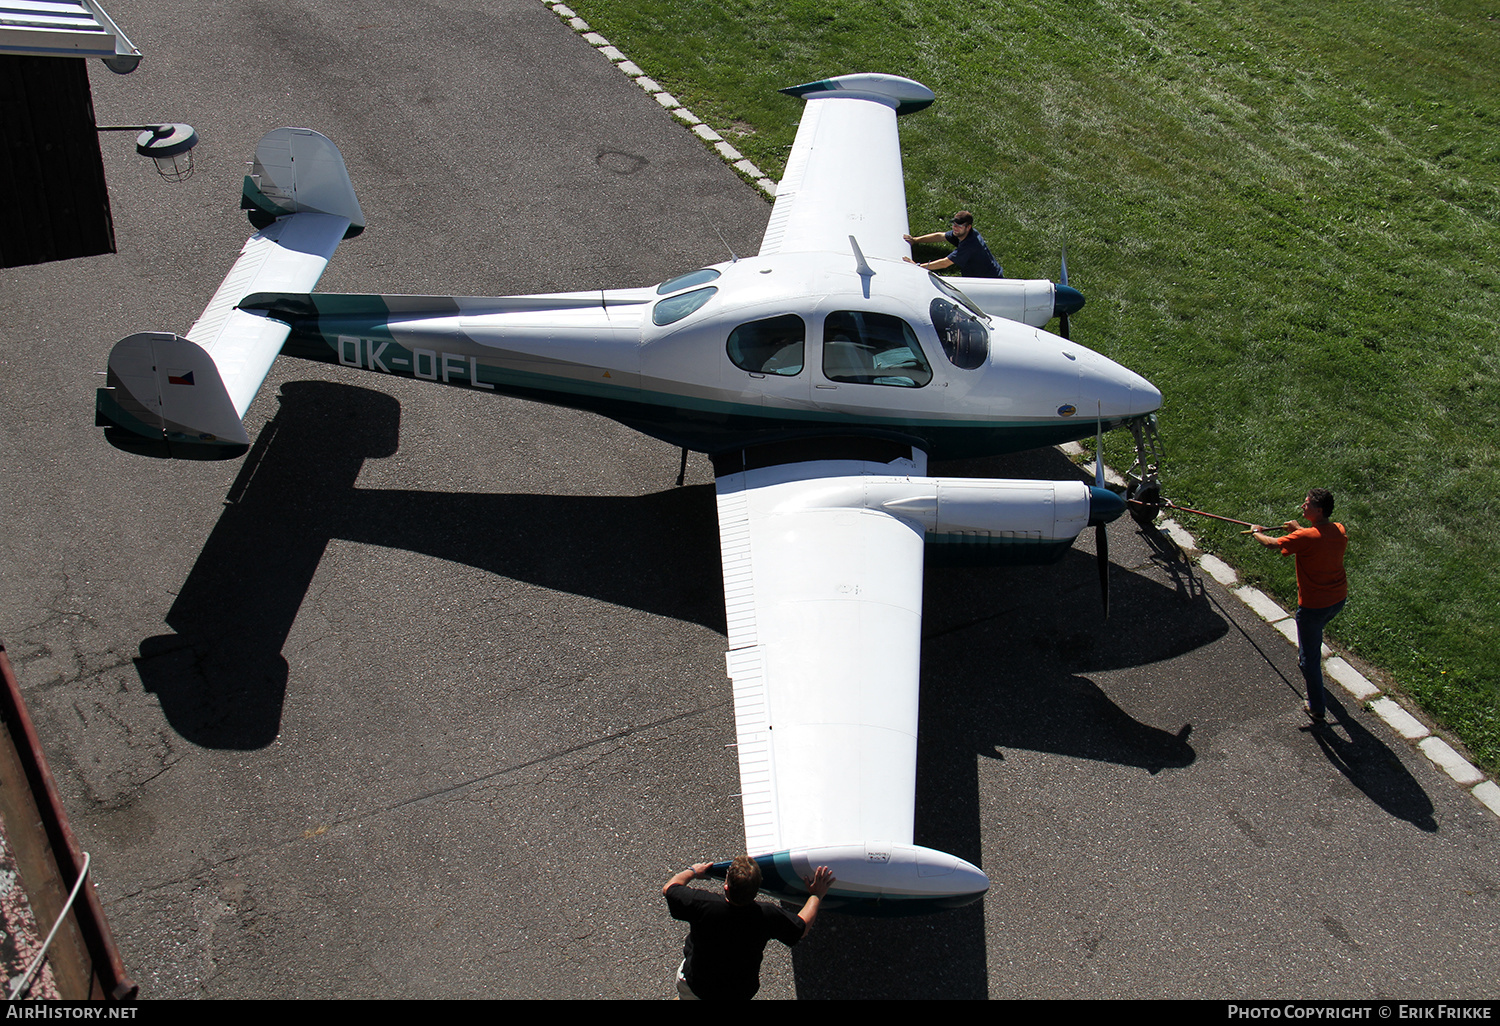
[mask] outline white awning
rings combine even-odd
[[[114,61],[113,70],[125,72],[133,69],[141,54],[109,17],[97,0],[0,0],[0,55],[20,55],[96,57]]]

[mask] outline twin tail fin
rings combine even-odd
[[[241,421],[288,335],[290,326],[260,310],[240,310],[242,300],[257,293],[311,292],[340,241],[364,230],[364,217],[337,146],[321,134],[307,129],[280,128],[266,134],[258,145],[250,174],[245,177],[242,204],[259,231],[250,238],[209,304],[185,336],[164,332],[139,332],[119,341],[110,354],[106,384],[96,397],[96,422],[116,447],[143,455],[182,459],[226,459],[244,454],[249,443]]]

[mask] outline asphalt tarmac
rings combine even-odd
[[[191,181],[167,186],[123,135],[101,137],[120,253],[0,273],[0,626],[127,964],[145,997],[288,998],[669,997],[684,930],[667,916],[660,883],[688,863],[737,854],[742,842],[710,464],[698,456],[677,488],[677,451],[591,415],[339,368],[279,361],[247,418],[256,448],[234,463],[163,463],[114,451],[93,425],[93,396],[112,343],[137,329],[187,330],[251,232],[237,206],[242,168],[262,132],[286,124],[320,129],[341,146],[370,225],[331,262],[320,290],[488,295],[650,284],[728,256],[756,251],[771,206],[537,0],[405,5],[307,0],[219,5],[113,0],[109,11],[147,55],[131,77],[90,67],[99,124],[190,121],[203,139]],[[1121,997],[1494,998],[1500,949],[1500,822],[1369,714],[1335,698],[1328,733],[1305,729],[1294,649],[1163,541],[1125,519],[1112,526],[1113,614],[1102,621],[1089,536],[1054,568],[927,571],[916,840],[981,864],[994,883],[983,903],[943,915],[883,922],[828,915],[794,952],[772,947],[762,997]],[[1071,476],[1067,460],[1051,451],[934,469],[997,476]]]

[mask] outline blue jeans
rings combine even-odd
[[[1299,651],[1299,667],[1306,683],[1308,707],[1314,716],[1325,716],[1326,708],[1321,660],[1323,629],[1344,609],[1347,599],[1331,606],[1320,608],[1308,608],[1299,606],[1296,615]]]

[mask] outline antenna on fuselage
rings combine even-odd
[[[715,230],[721,241],[729,252],[731,257],[731,262],[737,262],[738,258],[716,225]]]
[[[848,238],[856,260],[856,269],[861,279],[862,290],[865,299],[870,299],[871,279],[877,272],[869,265],[855,237],[851,234]]]
[[[876,272],[871,268],[863,254],[861,249],[855,237],[851,234],[848,238],[852,248],[856,261],[856,269],[858,274],[862,276],[873,276]]]

